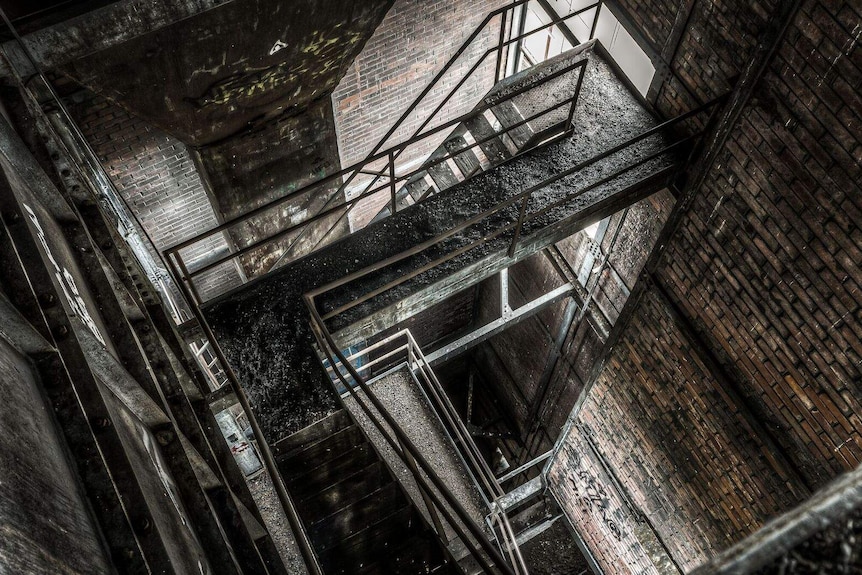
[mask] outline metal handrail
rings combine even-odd
[[[661,133],[678,124],[714,108],[727,97],[721,96],[693,110],[659,124],[572,167],[543,180],[428,240],[390,257],[370,265],[310,291],[308,295],[314,298],[374,273],[380,269],[392,265],[423,251],[463,231],[473,225],[512,206],[520,205],[518,220],[498,228],[476,240],[422,266],[408,274],[403,275],[342,305],[329,310],[322,316],[324,320],[329,320],[433,268],[494,239],[511,230],[516,231],[509,249],[510,256],[514,251],[524,224],[546,213],[552,209],[566,204],[589,191],[655,159],[702,137],[705,130],[700,130],[691,135],[674,142],[599,180],[590,185],[567,194],[562,198],[528,215],[525,208],[534,193],[584,169],[649,137]],[[676,166],[670,166],[664,170],[670,171]]]
[[[505,494],[483,457],[478,447],[451,402],[409,329],[404,329],[344,358],[353,368],[357,374],[367,371],[376,364],[383,373],[390,373],[404,365],[415,376],[415,380],[434,411],[488,507],[488,516],[494,519],[493,524],[509,524],[504,511],[497,503],[498,499]],[[518,549],[515,535],[510,527],[499,532],[501,550],[506,550],[515,573],[519,575],[527,574],[527,569]],[[347,394],[353,395],[351,388],[360,383],[353,376],[348,377],[332,360],[332,355],[327,353],[327,360],[324,366],[332,381],[343,381],[348,389]],[[370,362],[354,365],[359,360],[373,357]],[[316,331],[322,333],[325,328],[318,325]],[[370,387],[370,380],[363,380],[366,385]],[[391,350],[387,351],[389,346],[396,346]],[[377,358],[375,352],[383,353]],[[423,497],[428,504],[428,497]]]
[[[164,250],[164,257],[182,259],[181,251],[213,235],[224,232],[318,187],[348,176],[330,196],[319,213],[280,230],[270,236],[253,242],[196,268],[184,279],[188,281],[223,264],[285,237],[301,228],[297,236],[276,262],[273,267],[292,251],[312,224],[339,211],[343,212],[338,219],[311,249],[316,250],[359,202],[389,187],[392,195],[390,214],[398,210],[395,186],[429,167],[442,163],[492,139],[502,137],[515,129],[570,103],[570,109],[565,129],[570,129],[586,62],[580,62],[542,80],[543,83],[581,66],[581,73],[573,97],[537,113],[490,136],[461,149],[453,150],[432,162],[423,164],[409,173],[396,176],[395,162],[410,146],[480,115],[499,103],[485,105],[433,128],[424,130],[463,84],[491,54],[498,53],[495,84],[500,78],[503,51],[533,34],[560,24],[594,8],[596,21],[602,5],[601,0],[563,17],[553,16],[550,22],[506,40],[504,34],[507,13],[527,4],[528,0],[518,0],[488,14],[480,24],[378,143],[365,159],[280,197]],[[464,76],[434,109],[408,140],[381,151],[382,146],[427,95],[492,20],[502,14],[500,38],[496,45],[486,50]],[[373,173],[373,179],[358,196],[336,205],[331,205],[358,175],[369,171]],[[387,166],[380,170],[364,170],[368,165],[387,160]],[[508,94],[508,100],[537,86],[530,85]],[[389,182],[375,188],[375,184],[385,177]]]
[[[454,157],[495,139],[567,105],[572,110],[577,102],[578,90],[572,97],[534,114],[507,127],[503,131],[475,141],[471,144],[428,162],[405,174],[387,177],[389,181],[376,188],[363,190],[359,195],[333,207],[325,208],[313,216],[282,229],[270,236],[214,260],[192,271],[190,277],[195,277],[224,263],[244,255],[280,239],[299,228],[304,228],[348,206],[353,207],[362,200],[372,196],[388,188],[392,191],[393,200],[392,204],[393,212],[397,211],[397,205],[394,201],[396,184],[407,181],[415,175],[445,162]],[[268,211],[292,198],[326,182],[328,178],[310,184],[266,205],[168,249],[165,254],[176,253],[196,242],[198,238],[205,238],[246,221],[262,212]],[[403,151],[412,144],[444,130],[461,124],[479,116],[500,102],[481,107],[439,126],[415,139],[397,145],[380,153],[388,160],[387,167],[382,170],[391,172],[399,150]],[[581,76],[586,65],[586,61],[579,61],[542,79],[544,83],[577,69],[581,69]],[[376,158],[370,162],[356,164],[332,175],[341,176],[382,158]],[[509,94],[509,100],[535,87],[529,86]],[[531,147],[518,152],[520,155],[535,148]]]
[[[312,318],[311,327],[320,349],[331,366],[336,367],[340,364],[347,370],[347,375],[337,368],[333,371],[380,434],[411,471],[434,519],[437,512],[441,513],[486,573],[501,573],[505,575],[518,575],[506,561],[463,507],[456,497],[440,478],[427,460],[370,388],[364,379],[339,349],[309,297],[305,296],[304,300]],[[365,403],[363,396],[369,401],[374,411]],[[364,393],[361,397],[356,386]],[[356,385],[351,385],[348,375]],[[446,534],[438,532],[441,538]]]

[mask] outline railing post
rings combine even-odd
[[[505,29],[507,18],[509,11],[507,10],[501,13],[501,19],[497,52],[497,59],[495,73],[495,84],[499,82],[501,78],[503,55],[505,44]]]
[[[391,197],[391,215],[395,214],[397,210],[396,192],[395,177],[395,161],[394,154],[391,150],[388,155]]]
[[[586,71],[586,64],[580,67],[578,79],[574,93],[571,102],[571,106],[569,112],[567,124],[567,131],[574,132],[574,116],[577,103],[581,90]]]
[[[518,220],[514,235],[508,251],[508,257],[513,257],[520,237],[525,216],[528,202],[532,194],[525,195],[520,207]]]
[[[603,1],[599,0],[596,5],[596,11],[589,38],[587,39],[594,39],[596,34],[599,17],[602,7]]]

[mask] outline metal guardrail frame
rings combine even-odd
[[[330,207],[330,199],[321,211],[307,219],[288,226],[265,238],[260,239],[185,273],[181,281],[193,282],[195,277],[283,238],[294,232],[302,234],[314,223],[341,211],[340,222],[347,212],[361,201],[388,188],[391,194],[391,213],[397,212],[396,185],[419,173],[489,141],[505,136],[514,130],[567,105],[569,109],[567,121],[561,124],[562,132],[540,143],[547,146],[555,139],[571,133],[572,123],[586,68],[587,61],[577,62],[542,79],[542,83],[526,86],[507,95],[505,99],[483,106],[423,132],[465,82],[493,54],[497,54],[495,85],[504,73],[505,61],[503,53],[532,35],[562,24],[592,9],[595,13],[590,39],[595,35],[596,25],[603,1],[598,1],[563,17],[555,17],[548,23],[506,40],[507,15],[525,6],[530,0],[517,0],[490,13],[460,47],[363,160],[291,192],[175,245],[162,252],[165,258],[182,261],[182,251],[216,234],[223,233],[319,187],[326,186],[346,177],[330,198],[338,198],[358,174],[364,173],[375,177],[358,196]],[[502,102],[518,96],[575,69],[580,70],[574,94],[558,103],[464,148],[452,151],[407,173],[397,175],[395,163],[399,156],[412,145],[479,116]],[[500,16],[500,37],[496,45],[486,50],[407,140],[381,151],[384,144],[398,129],[496,16]],[[368,166],[385,160],[385,166],[378,170],[365,170]],[[516,157],[539,146],[532,146],[517,153]],[[294,240],[284,253],[292,250],[298,239]],[[381,178],[388,179],[384,184],[374,187]],[[321,248],[320,241],[311,251]]]
[[[528,575],[522,559],[519,564],[507,562],[499,551],[465,510],[457,498],[439,477],[431,465],[371,389],[365,378],[360,375],[359,371],[338,347],[313,305],[312,299],[306,296],[305,302],[312,317],[311,327],[320,349],[330,367],[329,372],[341,382],[369,420],[410,470],[441,538],[445,535],[437,514],[442,515],[486,574]],[[407,362],[410,366],[422,354],[409,335],[406,343],[393,351],[407,351]],[[405,330],[372,349],[377,349],[404,334]],[[468,434],[464,447],[469,449],[469,444],[478,451]],[[350,357],[356,358],[371,351],[370,347]],[[481,455],[476,468],[481,469]],[[452,413],[443,415],[457,415],[452,407]],[[497,482],[490,473],[491,482]],[[363,397],[369,401],[371,408]]]

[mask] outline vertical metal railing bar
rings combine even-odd
[[[497,56],[495,72],[495,77],[494,84],[498,83],[501,79],[502,73],[501,69],[503,64],[503,53],[505,38],[505,32],[508,11],[501,13],[498,45],[497,46]]]
[[[494,573],[492,566],[461,527],[463,525],[498,567],[505,575],[515,575],[447,487],[442,482],[425,459],[372,391],[364,380],[342,354],[324,325],[312,303],[306,296],[305,303],[312,317],[310,323],[314,335],[323,354],[332,366],[340,363],[347,369],[351,378],[356,382],[356,386],[351,386],[345,376],[338,368],[335,372],[364,413],[399,457],[404,458],[403,453],[408,451],[423,472],[413,475],[418,484],[423,487],[444,517],[486,573]],[[357,392],[358,386],[383,419],[385,427]],[[430,489],[431,484],[453,510],[443,505],[436,493]],[[441,538],[445,538],[445,533],[440,533]],[[387,427],[395,437],[390,436]]]
[[[228,384],[238,400],[247,417],[267,472],[270,476],[280,504],[284,512],[310,575],[323,575],[323,572],[292,499],[287,490],[267,441],[245,393],[199,306],[193,292],[197,292],[192,282],[187,283],[187,269],[181,258],[177,258],[177,263],[186,274],[181,273],[174,263],[174,258],[168,257],[167,262],[172,274],[178,281],[179,288],[189,302],[194,316],[203,331],[227,378]]]
[[[569,130],[574,130],[574,117],[577,103],[579,99],[586,71],[586,66],[581,68],[576,85],[575,92],[572,98],[567,123]]]
[[[509,541],[508,548],[512,564],[517,566],[518,570],[525,575],[528,575],[528,570],[518,544],[517,540],[506,512],[501,510],[496,514],[500,522],[504,533],[504,538]]]
[[[395,162],[392,152],[389,155],[389,176],[391,188],[391,213],[395,214],[397,210],[397,202],[396,197],[397,193],[396,188],[396,177]]]
[[[596,4],[596,13],[593,19],[593,23],[591,29],[589,38],[593,40],[596,36],[597,29],[600,15],[603,4],[603,0],[599,0]]]

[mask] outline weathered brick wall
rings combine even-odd
[[[862,170],[862,140],[858,128],[862,107],[862,51],[858,46],[862,9],[845,3],[809,1],[804,3],[695,199],[684,214],[653,275],[656,284],[638,303],[632,319],[577,419],[591,428],[606,459],[676,559],[687,570],[725,548],[862,459],[860,400],[862,396],[862,232],[862,195],[858,183]],[[679,72],[702,99],[726,90],[742,67],[773,7],[760,2],[729,15],[734,3],[697,2],[678,54]],[[675,79],[660,91],[659,107],[665,111],[684,110],[689,104],[673,97]],[[670,320],[670,309],[678,309],[689,333]],[[593,544],[615,546],[609,532]],[[559,492],[570,509],[574,495]]]
[[[639,30],[655,52],[661,52],[672,32],[674,23],[680,8],[681,3],[690,4],[695,0],[616,0],[615,4],[624,10],[631,20],[638,25]]]
[[[193,161],[182,143],[101,97],[90,93],[82,93],[81,99],[72,106],[72,113],[118,191],[125,199],[153,241],[157,250],[163,250],[217,225],[217,220]],[[203,291],[214,294],[238,283],[239,279],[233,266],[224,266],[204,278]],[[213,253],[228,250],[223,236],[215,236],[208,241],[182,254],[191,265]]]
[[[658,55],[665,52],[670,61],[665,63],[672,73],[661,85],[655,96],[657,110],[669,117],[677,115],[728,91],[750,56],[760,33],[778,4],[777,0],[648,0],[642,3],[629,0],[617,0],[616,5],[624,11],[629,19]],[[686,27],[675,30],[674,26]]]
[[[761,438],[756,424],[744,416],[746,407],[725,389],[725,382],[713,375],[707,362],[655,288],[644,294],[630,323],[581,410],[578,423],[591,431],[597,446],[640,510],[646,514],[676,561],[687,571],[757,528],[763,520],[799,501],[807,492],[770,452],[770,445]],[[570,433],[582,435],[581,429],[573,428]]]
[[[668,569],[666,555],[657,550],[648,525],[633,506],[619,490],[614,487],[613,479],[606,472],[586,436],[575,430],[567,436],[566,444],[549,473],[549,479],[555,496],[562,504],[563,511],[572,526],[590,550],[597,563],[605,573],[616,573],[628,575],[655,575],[674,572],[672,567]]]
[[[862,345],[862,230],[862,195],[860,188],[862,141],[858,128],[862,107],[858,92],[862,75],[862,53],[856,41],[860,28],[860,14],[846,5],[840,12],[827,3],[806,2],[761,84],[757,99],[747,107],[721,158],[682,224],[658,272],[672,296],[705,334],[713,350],[732,371],[755,411],[777,430],[777,438],[813,488],[862,460],[860,408]]]
[[[397,0],[344,77],[332,97],[342,165],[346,167],[364,158],[475,29],[490,12],[509,3],[504,0],[478,0],[474,2],[460,2],[456,0]],[[404,124],[388,141],[386,147],[408,139],[487,48],[496,43],[499,30],[499,19],[494,19],[409,117]],[[458,91],[431,126],[437,125],[469,111],[493,85],[496,58],[492,55]],[[378,201],[362,202],[354,211],[352,218],[360,227],[369,221],[387,201],[389,194],[383,193]],[[398,162],[400,167],[432,151],[441,142],[440,138],[430,138],[406,150]]]

